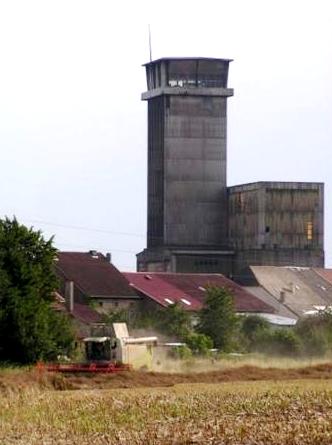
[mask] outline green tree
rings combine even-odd
[[[204,306],[198,314],[199,321],[198,324],[198,331],[206,335],[212,339],[215,347],[225,352],[229,352],[232,348],[235,334],[237,330],[238,322],[238,318],[235,312],[233,296],[228,289],[214,286],[209,286],[206,290],[206,298]]]
[[[15,218],[11,220],[7,218],[0,221],[0,361],[8,361],[18,363],[33,363],[40,359],[51,359],[64,351],[68,352],[73,341],[73,334],[68,320],[61,314],[56,314],[51,306],[53,299],[53,293],[57,287],[57,280],[53,270],[56,251],[52,244],[52,239],[45,241],[40,232],[19,224]]]
[[[169,305],[166,309],[160,310],[157,316],[157,321],[159,329],[164,333],[168,335],[176,337],[178,340],[185,341],[186,338],[190,333],[192,329],[191,326],[191,317],[189,313],[182,308],[178,303]]]

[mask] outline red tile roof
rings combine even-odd
[[[142,293],[163,306],[167,307],[169,304],[176,303],[180,303],[189,310],[197,310],[201,308],[201,302],[191,296],[175,285],[174,285],[166,280],[166,275],[155,273],[124,273],[124,275],[136,290]],[[184,303],[182,299],[191,303],[189,305]]]
[[[332,284],[332,269],[316,268],[315,267],[314,271],[320,275],[320,276],[331,284]]]
[[[55,301],[51,305],[53,309],[59,312],[65,313],[78,320],[86,324],[97,323],[102,323],[103,319],[102,315],[87,305],[86,304],[74,303],[74,307],[72,312],[69,312],[64,302],[65,301],[61,301],[56,297]]]
[[[135,291],[130,287],[128,282],[118,269],[117,269],[100,253],[95,254],[79,252],[58,252],[58,260],[55,265],[57,272],[67,280],[73,281],[84,293],[90,296],[115,297],[124,297],[137,298]]]
[[[163,306],[167,306],[173,302],[180,303],[186,310],[197,310],[201,308],[204,303],[206,295],[205,288],[210,285],[227,288],[231,291],[234,296],[235,307],[237,312],[261,312],[274,313],[274,309],[248,292],[240,286],[220,274],[197,274],[175,273],[160,273],[146,272],[132,273],[128,272],[123,274],[135,289]]]
[[[75,303],[74,306],[73,311],[71,314],[74,318],[86,324],[99,323],[103,321],[102,315],[88,306],[83,304]]]

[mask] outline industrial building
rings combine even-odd
[[[248,266],[259,265],[324,267],[323,234],[324,208],[324,196],[323,183],[268,182],[259,182],[251,184],[241,185],[228,188],[229,228],[229,245],[234,249],[234,259],[232,273],[233,278],[244,283],[253,281]]]
[[[137,271],[204,273],[221,273],[241,283],[250,283],[253,278],[249,265],[287,265],[324,267],[323,223],[324,217],[324,187],[323,183],[263,182],[227,187],[227,99],[233,95],[233,90],[228,87],[228,72],[231,59],[199,58],[162,58],[145,64],[148,90],[141,95],[148,105],[148,201],[147,248],[137,255]]]

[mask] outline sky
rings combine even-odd
[[[234,88],[234,96],[228,100],[228,185],[262,180],[291,181],[317,181],[325,183],[325,237],[326,265],[332,267],[332,4],[329,0],[277,0],[161,1],[47,0],[0,0],[0,217],[15,215],[20,222],[42,231],[46,238],[53,236],[56,247],[68,251],[87,251],[91,249],[112,253],[112,261],[121,270],[135,270],[136,254],[146,246],[147,115],[146,104],[140,100],[141,93],[146,90],[145,73],[141,65],[149,60],[148,23],[151,27],[152,58],[194,56],[235,59],[230,65],[229,86]]]

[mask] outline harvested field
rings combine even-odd
[[[241,365],[204,372],[170,373],[144,372],[129,372],[121,374],[99,375],[52,374],[31,369],[0,369],[0,444],[9,445],[92,445],[117,444],[121,445],[222,444],[292,444],[332,444],[332,363],[320,363],[315,365],[286,368]]]
[[[332,378],[332,364],[325,364],[308,367],[288,369],[268,368],[253,367],[248,365],[229,369],[196,373],[177,373],[135,372],[123,373],[110,376],[102,375],[92,378],[83,375],[79,377],[77,376],[67,375],[65,379],[73,389],[82,387],[87,388],[125,388],[148,387],[158,387],[171,386],[175,384],[192,383],[218,383],[232,381],[280,380],[299,379],[307,378],[312,379],[328,379]]]
[[[234,367],[205,372],[167,373],[133,371],[116,374],[56,374],[44,372],[38,373],[36,369],[28,370],[0,370],[0,392],[10,391],[14,392],[25,388],[58,389],[56,390],[129,388],[150,387],[168,387],[176,384],[191,383],[218,383],[236,381],[252,381],[306,379],[332,379],[332,363],[322,363],[317,365],[292,368],[266,368],[248,365]]]
[[[115,444],[119,445],[224,444],[258,444],[303,445],[307,444],[326,445],[332,443],[332,380],[295,380],[279,382],[229,382],[221,384],[183,384],[168,388],[148,388],[76,391],[47,391],[27,390],[0,396],[1,409],[0,426],[0,443],[6,445],[98,445]]]

